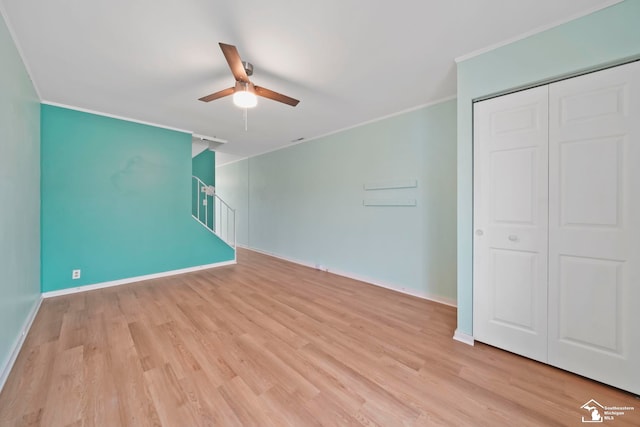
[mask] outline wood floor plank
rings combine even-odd
[[[321,393],[305,403],[305,406],[310,415],[316,419],[322,420],[322,425],[326,426],[343,427],[360,427],[364,426],[361,422],[348,412],[343,409],[342,406],[327,398],[326,394]]]
[[[162,402],[162,405],[155,405],[160,423],[166,426],[177,426],[181,425],[190,426],[196,426],[200,424],[197,419],[187,406],[188,396],[185,392],[170,364],[165,364],[159,367],[144,372],[144,378],[149,390],[151,397],[154,402]]]
[[[84,426],[95,427],[106,425],[116,425],[120,424],[119,417],[119,407],[118,394],[114,379],[110,372],[106,354],[97,352],[84,353],[84,378],[82,398],[82,421]]]
[[[231,427],[242,426],[242,422],[238,418],[232,408],[229,406],[220,393],[218,387],[212,387],[212,381],[205,372],[191,374],[190,377],[181,380],[182,387],[188,395],[190,401],[196,412],[201,425],[206,426],[227,426]]]
[[[15,364],[14,368],[5,385],[4,390],[13,390],[13,393],[0,393],[0,425],[32,425],[41,418],[43,408],[45,403],[48,390],[51,382],[52,372],[51,366],[57,351],[57,342],[53,341],[34,346],[35,340],[30,340],[32,344],[29,348],[25,346]],[[20,375],[12,374],[19,371]]]
[[[306,357],[301,353],[294,353],[285,347],[276,342],[265,345],[268,349],[290,367],[295,370],[317,388],[323,396],[323,400],[327,400],[333,402],[337,407],[342,408],[348,413],[355,414],[364,403],[365,399],[347,386],[338,378],[322,368],[321,364],[315,363],[310,358]]]
[[[278,385],[276,385],[263,394],[261,397],[270,414],[279,426],[287,426],[294,427],[303,425],[313,427],[322,427],[321,421],[311,415],[306,407],[307,399],[295,393],[289,393]]]
[[[273,419],[278,416],[267,410],[266,406],[259,397],[244,381],[241,377],[237,376],[232,379],[218,388],[222,396],[226,403],[232,410],[243,426],[254,426],[258,427],[265,426],[279,426],[282,422],[279,418]]]
[[[480,343],[471,347],[452,340],[456,315],[454,308],[244,250],[238,250],[238,265],[53,298],[44,301],[0,397],[0,427],[127,426],[391,426],[581,426],[582,405],[592,398],[608,406],[631,406],[637,409],[610,421],[612,426],[640,426],[640,399],[616,389]]]
[[[49,389],[43,410],[42,421],[42,425],[57,425],[64,426],[72,424],[81,420],[82,412],[82,392],[84,380],[83,357],[83,347],[80,346],[69,349],[63,349],[58,353],[52,368],[52,384]]]
[[[105,312],[105,319],[107,342],[108,348],[106,352],[107,372],[113,376],[118,398],[118,406],[121,425],[158,426],[162,425],[158,417],[157,409],[150,395],[148,385],[144,379],[144,373],[140,357],[135,349],[135,345],[129,331],[128,324],[124,315],[112,316]]]
[[[365,400],[363,406],[369,403],[374,408],[386,413],[387,409],[401,420],[408,420],[413,421],[419,416],[419,412],[409,406],[396,396],[390,393],[371,379],[349,366],[351,363],[335,358],[326,351],[319,348],[311,344],[304,347],[301,351],[318,364],[322,363],[322,367],[336,377],[341,379],[347,387],[353,390]],[[370,367],[375,369],[375,365]]]
[[[196,359],[202,368],[202,372],[206,373],[211,382],[210,386],[216,387],[231,379],[237,375],[230,365],[227,361],[230,357],[227,353],[224,342],[214,333],[203,334],[199,332],[192,332],[190,333],[184,333],[182,338],[187,346],[193,350],[193,355]]]
[[[129,331],[141,364],[144,371],[160,367],[165,363],[161,346],[161,342],[156,337],[154,333],[155,326],[151,326],[142,321],[135,321],[128,324]]]
[[[303,376],[293,369],[286,363],[263,346],[253,339],[251,335],[245,334],[237,340],[239,347],[247,356],[252,358],[257,366],[263,371],[268,373],[269,381],[291,394],[297,393],[303,396],[307,399],[314,397],[318,392],[317,388]]]

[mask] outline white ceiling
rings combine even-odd
[[[612,0],[400,0],[393,1],[337,0],[304,1],[287,0],[0,0],[0,4],[42,100],[182,129],[230,141],[217,150],[229,154],[229,159],[257,154],[287,145],[301,137],[308,139],[453,96],[456,91],[455,57],[558,23],[611,4]],[[257,107],[248,111],[248,131],[244,130],[243,111],[234,106],[230,97],[204,104],[197,98],[233,85],[234,80],[219,48],[218,41],[236,45],[243,60],[254,63],[253,83],[302,100],[296,108],[261,98]]]

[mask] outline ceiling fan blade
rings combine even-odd
[[[199,98],[199,100],[204,102],[208,102],[227,96],[234,94],[235,88],[233,87],[225,89],[224,89],[215,93]]]
[[[277,101],[295,107],[300,101],[282,94],[273,91],[259,86],[254,86],[255,91],[256,95]]]
[[[236,80],[248,83],[249,79],[246,72],[239,54],[235,46],[222,43],[218,43],[221,49]]]

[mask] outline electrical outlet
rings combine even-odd
[[[207,206],[207,199],[205,199],[207,198],[203,199],[203,204],[202,202],[203,206]]]
[[[81,276],[81,270],[79,269],[74,269],[76,270],[72,270],[72,279],[79,279]]]

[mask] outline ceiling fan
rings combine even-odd
[[[234,102],[238,107],[247,108],[255,107],[257,103],[256,95],[283,103],[294,107],[300,102],[298,100],[265,88],[257,86],[250,82],[249,78],[253,73],[253,65],[247,62],[242,61],[236,47],[228,44],[219,43],[221,49],[228,63],[236,82],[234,87],[227,88],[209,95],[199,98],[200,101],[209,102],[226,96],[233,95]]]

